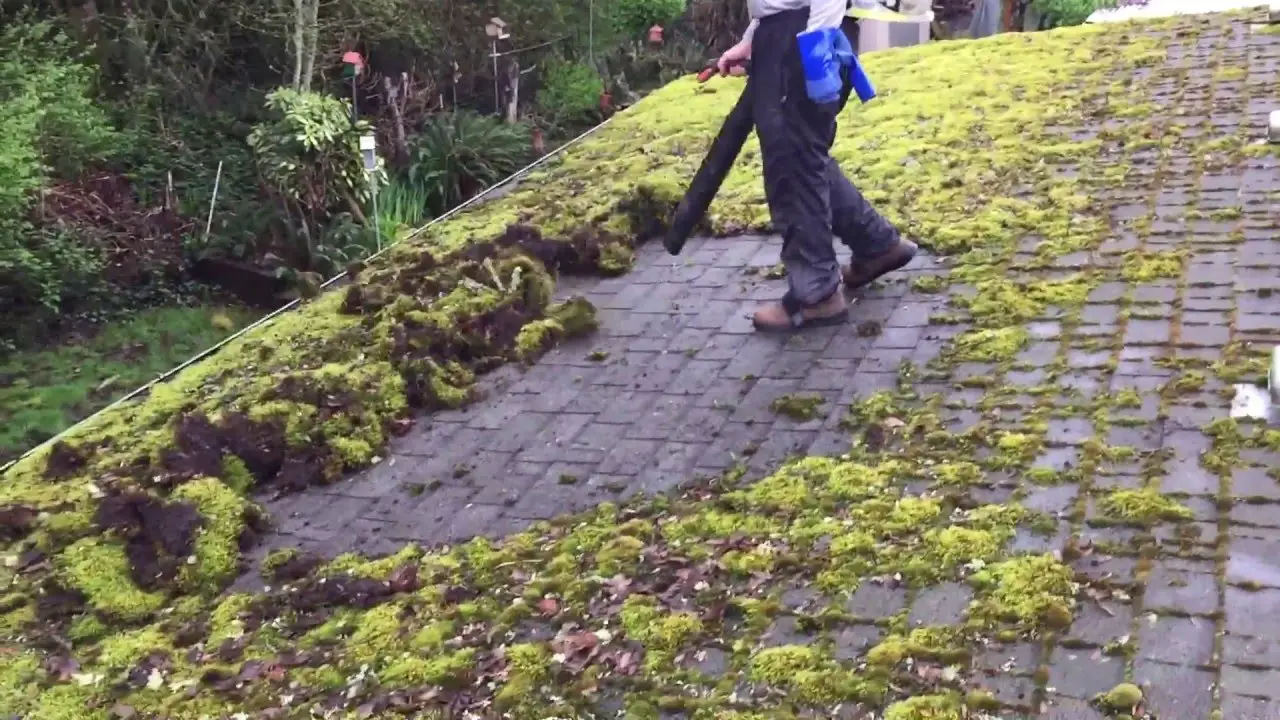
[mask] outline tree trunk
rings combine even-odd
[[[520,77],[519,65],[516,56],[512,55],[509,60],[507,70],[509,90],[506,111],[506,122],[509,124],[515,124],[518,118],[519,89]]]
[[[293,89],[302,92],[310,90],[317,51],[319,0],[294,0],[294,25],[293,42],[295,53],[294,64]]]
[[[303,18],[304,18],[304,0],[294,0],[294,33],[293,37],[294,53],[294,67],[292,87],[296,91],[302,91],[302,72],[305,37]]]
[[[388,76],[383,78],[386,97],[392,112],[395,147],[395,153],[398,159],[405,159],[408,155],[407,135],[404,124],[403,111],[409,95],[409,78],[408,73],[402,71],[400,83],[394,86]]]

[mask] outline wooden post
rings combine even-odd
[[[1003,16],[1002,25],[1002,31],[1006,32],[1010,32],[1014,31],[1013,16],[1014,18],[1014,7],[1018,0],[1002,0],[1002,11]]]

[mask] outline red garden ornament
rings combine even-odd
[[[664,41],[664,31],[662,26],[655,24],[648,31],[648,42],[654,45],[662,45]]]

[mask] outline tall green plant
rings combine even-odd
[[[361,224],[368,224],[364,208],[371,197],[372,183],[385,181],[385,171],[381,166],[372,176],[364,170],[359,148],[359,136],[370,130],[365,120],[352,125],[349,106],[344,100],[318,93],[280,88],[267,95],[266,107],[272,117],[254,128],[248,139],[264,182],[280,200],[296,242],[293,251],[295,264],[307,270],[330,271],[337,260],[319,262],[327,258],[346,257],[347,253],[324,247],[325,225],[340,212],[346,212]]]
[[[378,211],[378,224],[385,244],[393,242],[400,230],[420,226],[429,218],[429,197],[425,190],[405,181],[394,180],[379,190],[377,201]]]
[[[507,125],[497,118],[463,110],[430,116],[420,134],[411,142],[407,178],[410,184],[424,192],[433,215],[441,214],[520,169],[529,159],[531,152],[530,129],[522,124]]]

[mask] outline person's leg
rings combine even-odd
[[[828,166],[828,175],[832,212],[832,225],[834,233],[854,254],[850,265],[841,271],[848,289],[855,289],[865,285],[885,274],[903,267],[913,259],[917,249],[914,244],[900,237],[896,228],[877,212],[844,174],[835,160],[831,159]]]
[[[818,106],[807,97],[795,36],[804,29],[807,11],[790,11],[762,20],[754,36],[751,80],[754,84],[753,114],[761,148],[766,195],[774,225],[783,238],[781,258],[787,272],[789,288],[781,303],[760,309],[753,320],[760,330],[788,330],[807,325],[843,322],[847,316],[847,304],[839,292],[840,270],[833,245],[832,220],[828,183],[828,154],[838,105]]]

